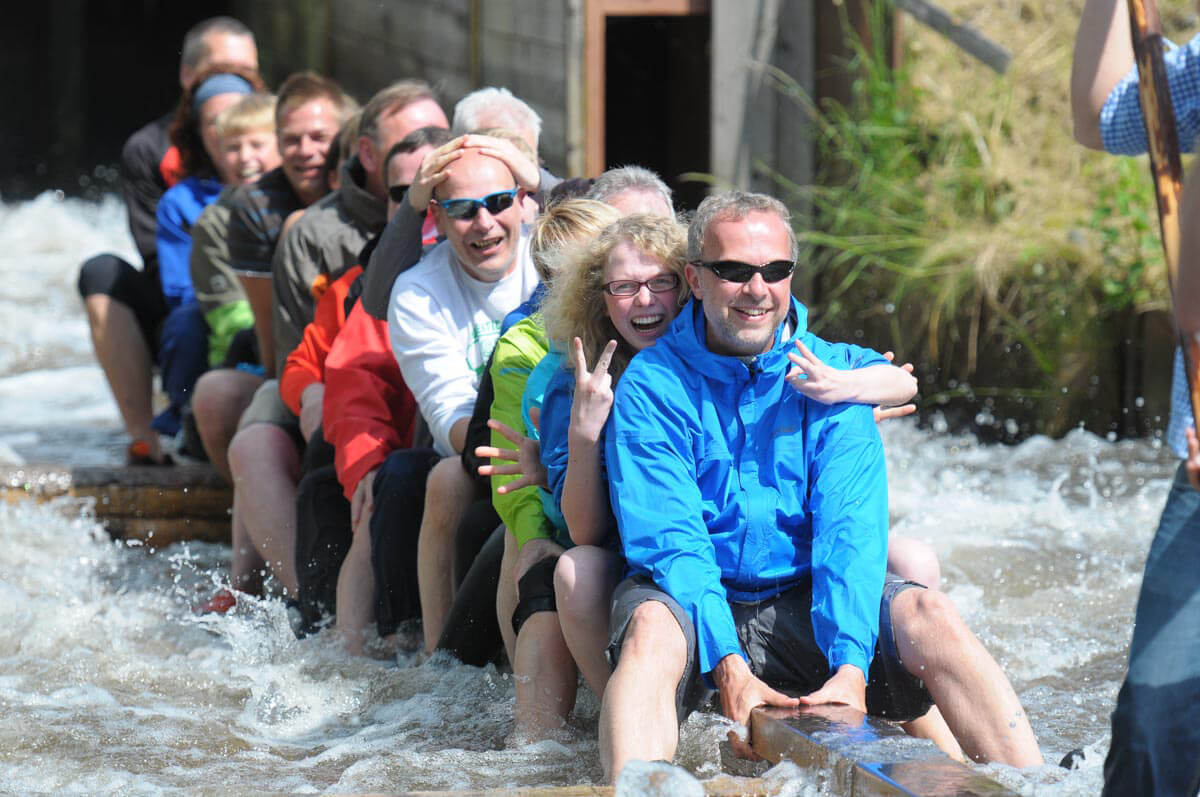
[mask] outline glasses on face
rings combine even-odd
[[[787,260],[778,260],[759,265],[752,265],[738,260],[720,260],[716,261],[693,261],[693,265],[701,266],[710,270],[721,280],[737,283],[745,283],[750,281],[757,272],[767,284],[778,282],[790,276],[794,270],[795,262]]]
[[[675,274],[663,274],[646,281],[626,280],[619,280],[606,283],[602,288],[611,296],[622,298],[632,297],[639,293],[643,285],[652,293],[664,293],[676,290],[679,284],[679,277]]]
[[[396,203],[399,204],[404,201],[406,193],[409,188],[409,184],[397,184],[388,187],[388,193],[391,200]]]
[[[505,211],[513,205],[518,189],[514,188],[506,191],[498,191],[480,198],[455,198],[439,201],[439,204],[450,218],[457,220],[469,220],[474,218],[480,208],[486,208],[490,214],[495,215]]]

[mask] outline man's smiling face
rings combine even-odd
[[[777,330],[790,309],[790,278],[768,284],[757,272],[749,282],[740,283],[723,280],[707,268],[688,263],[685,273],[694,294],[702,303],[705,316],[708,348],[716,354],[745,357],[763,353],[771,347]],[[753,211],[738,219],[717,219],[710,223],[703,238],[702,261],[738,261],[756,266],[776,261],[792,259],[791,241],[784,220],[770,211]]]

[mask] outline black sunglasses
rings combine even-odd
[[[480,198],[455,198],[439,201],[439,204],[450,218],[458,220],[469,220],[474,218],[480,208],[486,208],[490,214],[495,215],[505,211],[513,205],[518,188],[514,188],[506,191],[498,191]]]
[[[769,283],[779,282],[792,274],[795,264],[792,260],[776,260],[758,266],[735,260],[719,260],[717,261],[693,261],[693,265],[704,267],[712,271],[719,279],[736,283],[745,283],[750,281],[756,273],[761,275],[764,282]]]
[[[391,200],[398,204],[402,203],[405,199],[406,193],[409,188],[409,184],[397,184],[388,187],[388,194]]]

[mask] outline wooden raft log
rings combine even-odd
[[[582,785],[576,786],[523,787],[503,789],[464,791],[426,791],[404,792],[404,797],[613,797],[616,788],[606,785]],[[701,783],[707,797],[768,797],[772,792],[770,784],[762,779],[721,775]]]
[[[184,540],[229,542],[232,492],[209,465],[188,465],[168,467],[124,466],[71,466],[33,465],[0,467],[0,497],[10,503],[28,500],[43,502],[57,501],[76,512],[81,505],[92,512],[114,538],[143,540],[160,548]]]
[[[974,770],[947,757],[930,743],[928,755],[914,759],[912,745],[879,745],[887,739],[908,738],[900,728],[888,722],[872,718],[846,706],[819,706],[798,711],[763,707],[752,710],[750,721],[750,737],[755,753],[774,763],[786,758],[801,767],[826,771],[833,779],[833,793],[850,797],[984,797],[1016,797],[1016,793]]]

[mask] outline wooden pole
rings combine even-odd
[[[1139,96],[1146,132],[1152,177],[1155,186],[1160,225],[1173,306],[1177,306],[1180,236],[1179,212],[1182,189],[1182,172],[1176,122],[1163,57],[1164,42],[1155,0],[1127,0],[1134,51],[1139,77]],[[1200,342],[1180,337],[1180,344],[1183,350],[1193,418],[1200,433],[1200,385],[1197,380],[1196,365],[1200,360]]]

